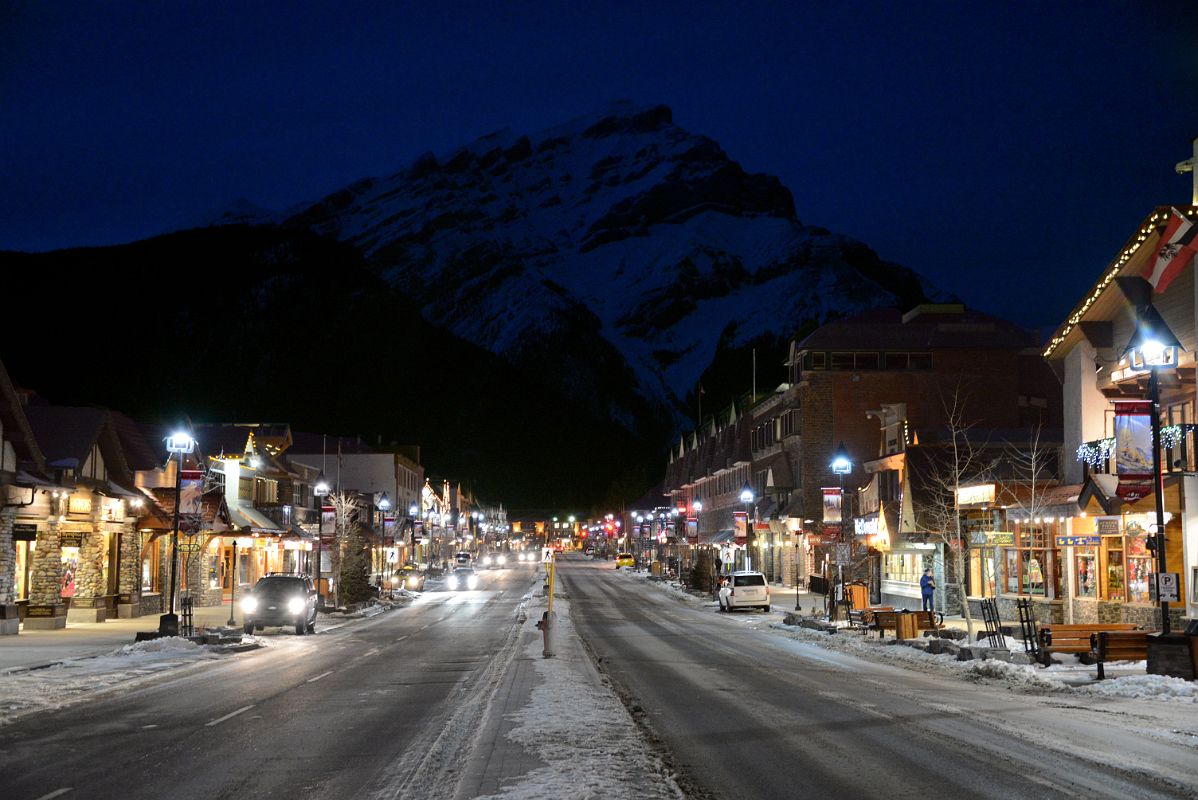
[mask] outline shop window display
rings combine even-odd
[[[1096,599],[1098,587],[1098,574],[1097,557],[1094,548],[1079,548],[1075,557],[1076,575],[1076,597]]]
[[[1149,577],[1152,570],[1152,560],[1146,546],[1147,539],[1139,536],[1134,537],[1128,536],[1125,541],[1125,548],[1124,553],[1127,564],[1127,596],[1128,602],[1139,603],[1151,603],[1148,589]]]
[[[61,547],[61,563],[62,567],[60,595],[63,598],[70,598],[74,596],[76,591],[76,576],[79,564],[79,547]]]
[[[152,593],[158,591],[159,573],[158,569],[160,541],[154,540],[146,549],[141,562],[141,591]]]
[[[1004,580],[1004,589],[1007,593],[1055,598],[1060,597],[1058,560],[1055,549],[1049,547],[1050,535],[1041,527],[1022,527],[1015,535],[1017,546],[1003,550]]]
[[[1122,537],[1113,537],[1104,537],[1105,561],[1106,565],[1105,576],[1105,588],[1104,595],[1105,599],[1112,601],[1126,602],[1127,598],[1125,579],[1125,567]]]
[[[16,601],[28,600],[29,594],[30,576],[33,554],[37,543],[33,541],[17,541],[14,543],[16,555],[14,597]]]

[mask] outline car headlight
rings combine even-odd
[[[244,613],[253,613],[258,608],[258,600],[254,597],[250,596],[246,596],[239,602]]]
[[[306,603],[303,597],[294,597],[289,599],[287,605],[288,611],[292,614],[297,614],[302,613],[305,609]]]
[[[493,561],[492,557],[488,555],[484,559],[484,565],[490,566],[493,562]]]
[[[477,588],[479,580],[477,576],[470,576],[467,581],[468,588],[473,589]]]
[[[416,587],[418,584],[418,580],[415,576],[408,578],[408,583],[409,587]]]
[[[447,581],[448,588],[452,590],[457,588],[458,584],[458,578],[450,576]]]
[[[502,566],[506,564],[506,557],[502,555],[500,555],[497,559],[498,565]]]

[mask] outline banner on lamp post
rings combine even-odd
[[[737,543],[742,545],[747,543],[748,539],[747,512],[743,511],[733,511],[734,523],[735,539]]]
[[[822,506],[824,523],[840,523],[842,519],[843,490],[839,487],[835,488],[823,488],[823,501]]]
[[[1152,493],[1153,489],[1153,457],[1152,422],[1153,404],[1148,401],[1116,401],[1114,420],[1116,473],[1119,479],[1117,494],[1124,502],[1133,503]]]

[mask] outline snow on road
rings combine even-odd
[[[598,678],[575,630],[568,601],[555,597],[557,657],[544,659],[541,632],[525,646],[525,657],[533,659],[540,681],[527,704],[508,718],[518,723],[507,736],[547,764],[532,771],[485,800],[557,800],[566,797],[582,800],[603,800],[620,797],[636,797],[640,800],[679,800],[684,795],[646,743],[638,727],[613,690]],[[540,618],[540,608],[530,610],[529,626]]]
[[[142,680],[185,665],[219,659],[223,656],[209,647],[198,645],[184,638],[166,638],[126,645],[101,656],[71,659],[43,668],[4,673],[0,678],[0,725],[6,724],[25,714],[64,707],[99,692],[124,688]]]

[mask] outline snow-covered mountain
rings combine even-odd
[[[679,128],[668,107],[619,103],[600,114],[534,134],[493,133],[441,158],[428,153],[394,175],[359,181],[277,221],[314,230],[358,246],[388,281],[415,300],[428,320],[519,365],[555,371],[571,393],[592,393],[607,414],[630,423],[647,408],[682,421],[682,401],[722,348],[736,348],[761,337],[786,337],[803,325],[871,307],[910,303],[939,294],[912,270],[882,261],[861,242],[801,223],[789,191],[775,176],[747,173],[711,139]]]

